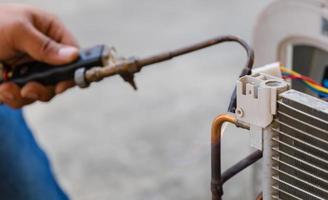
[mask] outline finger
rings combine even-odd
[[[53,39],[57,42],[62,44],[77,47],[79,47],[79,45],[77,41],[73,35],[65,26],[61,21],[56,18],[52,21],[51,26],[47,33],[45,33],[47,36]]]
[[[43,33],[57,42],[63,44],[77,47],[79,46],[77,41],[73,35],[62,22],[58,17],[43,10],[36,8],[35,7],[33,14],[32,13],[33,20],[35,27]]]
[[[58,83],[55,88],[55,92],[56,94],[60,94],[67,90],[68,89],[74,86],[75,86],[75,85],[74,81],[65,81]]]
[[[62,26],[62,32],[58,33],[61,35],[61,40],[57,41],[59,42],[66,45],[69,45],[79,48],[80,46],[77,40],[71,33],[64,25],[60,23],[58,26]]]
[[[51,100],[54,96],[55,95],[54,88],[55,87],[46,87],[39,83],[35,82],[29,82],[23,87],[20,93],[23,98],[31,99],[34,100],[38,100],[43,102],[47,102]]]
[[[30,99],[23,98],[20,94],[20,89],[16,84],[12,83],[4,83],[0,85],[0,98],[2,101],[4,103],[13,108],[19,108],[23,107],[23,106],[34,102],[34,100]]]
[[[24,33],[22,33],[20,38],[16,39],[19,40],[16,44],[18,49],[30,55],[33,59],[51,64],[55,65],[59,65],[68,63],[74,61],[78,56],[78,49],[75,47],[61,44],[43,34],[31,25],[24,25],[27,26],[23,29]]]
[[[48,94],[50,98],[49,99],[44,101],[45,102],[47,102],[54,98],[56,94],[55,91],[55,86],[46,86],[48,93]]]

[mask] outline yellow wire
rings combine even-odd
[[[314,84],[308,81],[304,80],[305,83],[312,87],[321,92],[328,93],[328,88],[327,88],[320,86]],[[285,67],[280,67],[280,68],[282,72],[286,72],[292,75],[298,76],[302,76],[302,75],[292,70]]]

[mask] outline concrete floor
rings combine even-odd
[[[209,134],[211,121],[217,114],[225,112],[235,81],[245,61],[244,51],[238,46],[226,44],[146,69],[135,77],[140,91],[135,92],[117,76],[97,84],[86,90],[74,89],[56,98],[49,104],[37,104],[26,108],[26,116],[39,142],[49,155],[54,169],[62,186],[73,199],[86,200],[130,199],[137,200],[189,200],[210,199],[209,184],[210,171]],[[188,44],[221,34],[235,34],[251,42],[253,28],[259,13],[271,0],[209,0],[205,1],[197,0],[140,0],[136,1],[122,0],[55,0],[21,0],[16,2],[29,3],[50,10],[59,15],[76,36],[84,48],[100,43],[114,45],[122,56],[142,56]],[[230,127],[224,138],[224,169],[250,152],[247,135]],[[246,171],[225,186],[225,199],[233,200],[252,199],[250,172]]]

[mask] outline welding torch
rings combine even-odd
[[[54,85],[61,81],[74,80],[75,84],[82,88],[86,88],[93,82],[98,82],[104,78],[116,75],[119,75],[135,89],[137,89],[134,79],[134,74],[141,71],[142,68],[153,64],[169,60],[175,57],[190,53],[196,51],[224,42],[237,42],[246,49],[248,58],[246,66],[244,67],[240,76],[250,74],[253,66],[254,58],[254,52],[246,42],[235,36],[221,36],[171,51],[166,52],[143,58],[137,58],[133,57],[129,58],[119,57],[116,52],[115,48],[104,45],[100,45],[90,48],[81,50],[79,58],[75,61],[66,65],[54,66],[44,63],[35,61],[19,65],[14,67],[3,64],[0,68],[0,83],[11,81],[22,87],[30,81],[35,81],[45,85]],[[234,91],[231,101],[232,102],[229,107],[229,111],[233,111],[235,107],[236,96]]]

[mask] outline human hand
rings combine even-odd
[[[78,58],[78,46],[76,41],[72,35],[56,16],[40,9],[31,6],[16,4],[0,4],[0,61],[1,61],[12,67],[22,63],[35,60],[54,65],[59,65],[71,62]],[[37,101],[41,101],[46,102],[51,100],[55,95],[63,92],[75,84],[71,81],[65,81],[53,86],[45,86],[36,82],[30,82],[21,88],[13,83],[8,82],[0,85],[0,101],[14,108],[19,108]]]

